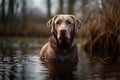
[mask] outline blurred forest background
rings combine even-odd
[[[81,37],[86,39],[84,46],[85,49],[90,51],[91,53],[93,49],[94,50],[104,51],[104,53],[100,55],[105,56],[103,55],[111,56],[113,60],[114,59],[117,59],[119,55],[120,51],[120,0],[0,0],[0,37],[17,37],[15,36],[24,37],[46,37],[50,36],[50,31],[47,27],[46,25],[47,21],[55,15],[58,14],[72,14],[78,17],[82,22],[82,26],[80,30],[77,35],[78,38]],[[105,52],[108,51],[108,54]]]
[[[0,0],[0,36],[4,37],[7,36],[28,36],[41,37],[45,37],[50,35],[50,30],[47,29],[46,24],[48,20],[56,14],[73,14],[75,15],[82,20],[84,26],[84,22],[86,27],[86,23],[88,23],[92,18],[92,20],[95,18],[99,18],[100,13],[100,9],[102,9],[102,0]],[[81,29],[82,33],[80,32],[78,33],[79,37],[81,35],[84,37],[86,34],[86,29],[88,28]],[[107,5],[107,2],[103,2],[106,3]]]

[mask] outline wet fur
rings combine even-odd
[[[58,39],[57,36],[57,32],[54,26],[56,25],[52,24],[57,17],[59,17],[59,15],[56,17],[54,17],[53,22],[49,22],[48,27],[51,23],[52,25],[52,29],[51,27],[52,31],[51,32],[52,34],[48,42],[49,43],[47,43],[44,45],[43,46],[41,49],[40,54],[40,58],[42,61],[51,62],[65,62],[70,63],[79,61],[78,60],[78,56],[77,47],[75,43],[74,42],[74,38],[76,33],[75,26],[77,25],[72,26],[74,27],[71,32],[70,35],[70,39]]]

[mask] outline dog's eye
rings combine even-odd
[[[72,23],[68,20],[67,19],[66,24],[71,25]]]
[[[59,25],[63,22],[60,20],[59,20],[55,23],[58,25]]]

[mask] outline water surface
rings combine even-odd
[[[90,59],[85,56],[81,55],[80,58],[79,62],[77,64],[63,63],[45,63],[39,60],[39,53],[41,46],[48,40],[44,39],[22,39],[16,38],[18,39],[10,38],[0,39],[0,80],[120,80],[120,66],[115,64],[107,64],[105,61],[105,59],[99,58],[94,57],[94,59]],[[82,51],[81,51],[81,54],[89,54]]]

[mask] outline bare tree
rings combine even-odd
[[[8,10],[8,20],[11,20],[14,16],[14,1],[16,0],[9,0],[9,4],[8,7],[9,5]]]
[[[2,21],[6,20],[5,19],[5,0],[2,0],[2,11],[1,15],[2,17]]]
[[[74,5],[76,1],[77,0],[68,0],[68,8],[66,9],[68,9],[67,13],[72,14],[74,13]]]
[[[50,0],[47,0],[47,15],[50,19],[51,15],[51,4]]]
[[[27,3],[26,5],[26,0],[22,0],[22,18],[25,19],[26,17],[26,7]]]
[[[58,13],[63,13],[63,0],[59,0],[59,9]]]
[[[88,4],[88,0],[82,0],[82,15],[84,20],[84,16],[86,15],[86,5]]]

